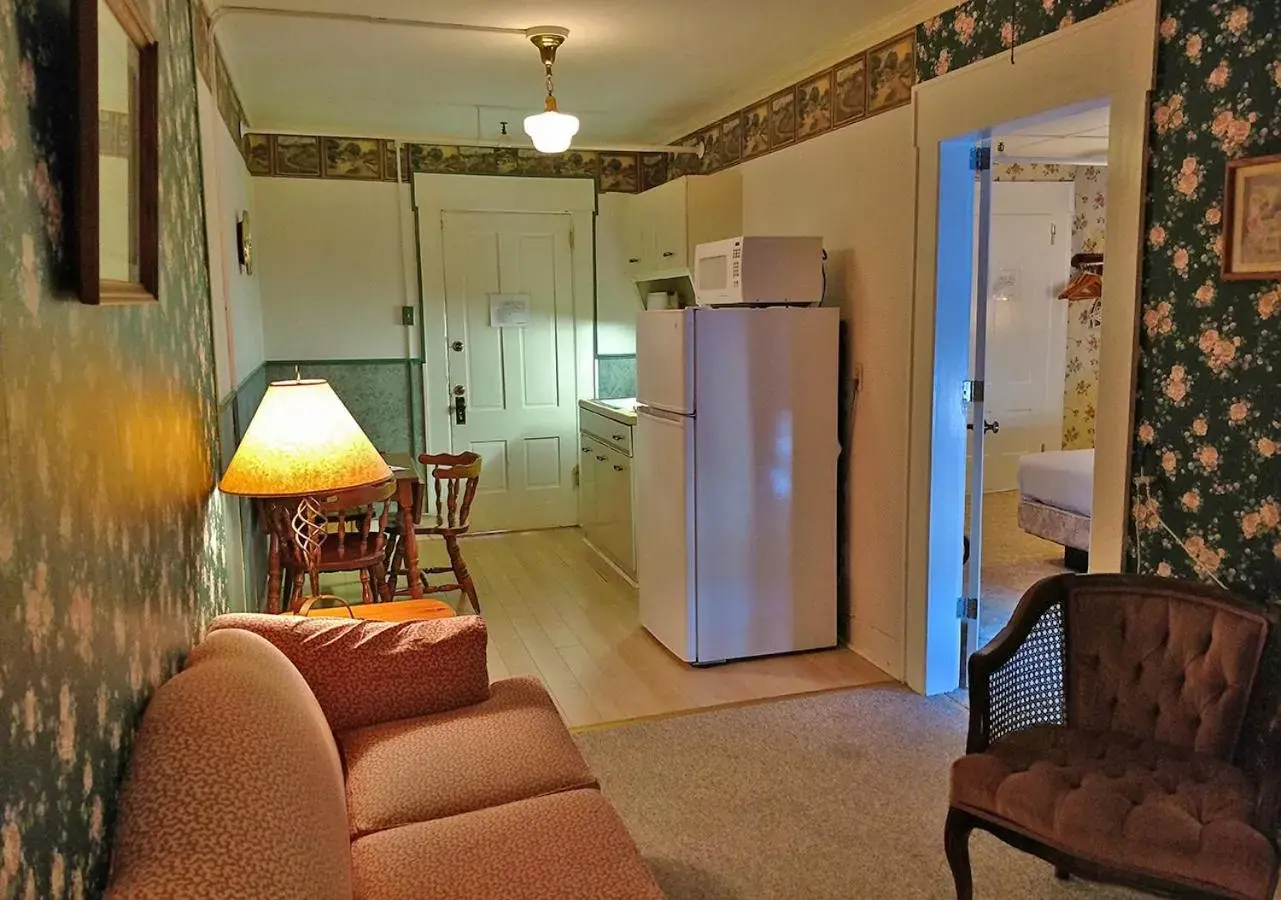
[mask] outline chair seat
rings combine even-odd
[[[992,743],[987,752],[968,755],[956,761],[952,769],[952,805],[1020,832],[1062,851],[1108,866],[1149,873],[1243,897],[1268,896],[1275,854],[1273,844],[1251,824],[1259,788],[1243,771],[1219,759],[1116,733],[1094,733],[1058,726],[1044,726],[1006,736]]]

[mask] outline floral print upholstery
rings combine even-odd
[[[522,799],[597,784],[543,685],[535,678],[523,677],[494,683],[490,699],[474,706],[428,717],[381,724],[337,735],[347,772],[348,810],[353,837],[409,823],[435,819]],[[406,779],[403,773],[417,769],[430,774],[428,778]]]
[[[624,826],[608,802],[595,790],[580,790],[498,806],[445,819],[404,826],[361,838],[351,846],[356,895],[361,900],[507,900],[663,900],[663,895],[646,868]]]
[[[136,740],[131,769],[123,792],[108,895],[111,900],[189,900],[237,898],[347,898],[351,896],[349,853],[343,775],[336,745],[322,711],[298,671],[267,641],[242,629],[214,632],[192,652],[186,669],[160,687],[149,704]]]
[[[444,711],[478,703],[490,697],[484,620],[474,616],[398,623],[254,614],[234,614],[217,617],[211,624],[211,631],[231,628],[248,630],[266,638],[286,655],[306,680],[335,732]]]

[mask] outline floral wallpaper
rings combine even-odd
[[[0,8],[0,443],[0,688],[0,898],[60,899],[99,896],[106,875],[116,796],[137,718],[152,689],[174,671],[206,621],[225,607],[224,521],[213,487],[217,443],[209,291],[203,229],[194,66],[188,0],[151,0],[145,4],[161,38],[161,301],[144,305],[89,308],[69,294],[72,163],[76,145],[72,0],[3,0]]]
[[[1199,579],[1212,576],[1240,594],[1263,601],[1281,602],[1281,473],[1277,452],[1281,419],[1275,387],[1281,348],[1274,318],[1281,314],[1281,285],[1268,282],[1226,282],[1220,277],[1224,167],[1228,159],[1281,152],[1281,5],[1268,0],[1163,0],[1148,171],[1147,235],[1142,278],[1143,323],[1136,402],[1135,472],[1154,477],[1150,489],[1135,490],[1131,569]],[[1044,0],[1015,7],[993,0],[971,0],[917,28],[917,79],[926,80],[1099,13],[1118,0]],[[1179,538],[1182,547],[1160,527],[1163,520]]]
[[[1068,304],[1067,343],[1062,444],[1064,450],[1094,448],[1095,434],[1099,386],[1099,365],[1102,330],[1102,299],[1072,302]],[[1081,166],[1074,173],[1075,197],[1072,235],[1074,253],[1105,253],[1107,195],[1106,168]]]

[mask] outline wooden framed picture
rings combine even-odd
[[[78,143],[75,242],[77,261],[77,291],[81,301],[88,304],[152,301],[159,299],[159,91],[158,44],[153,29],[138,0],[106,0],[75,3],[78,56]]]
[[[1223,277],[1228,280],[1269,280],[1281,278],[1281,154],[1228,162],[1224,218]]]

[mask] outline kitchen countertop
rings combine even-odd
[[[635,426],[637,419],[635,410],[637,403],[636,398],[628,398],[624,399],[583,399],[579,401],[579,407],[629,426]]]

